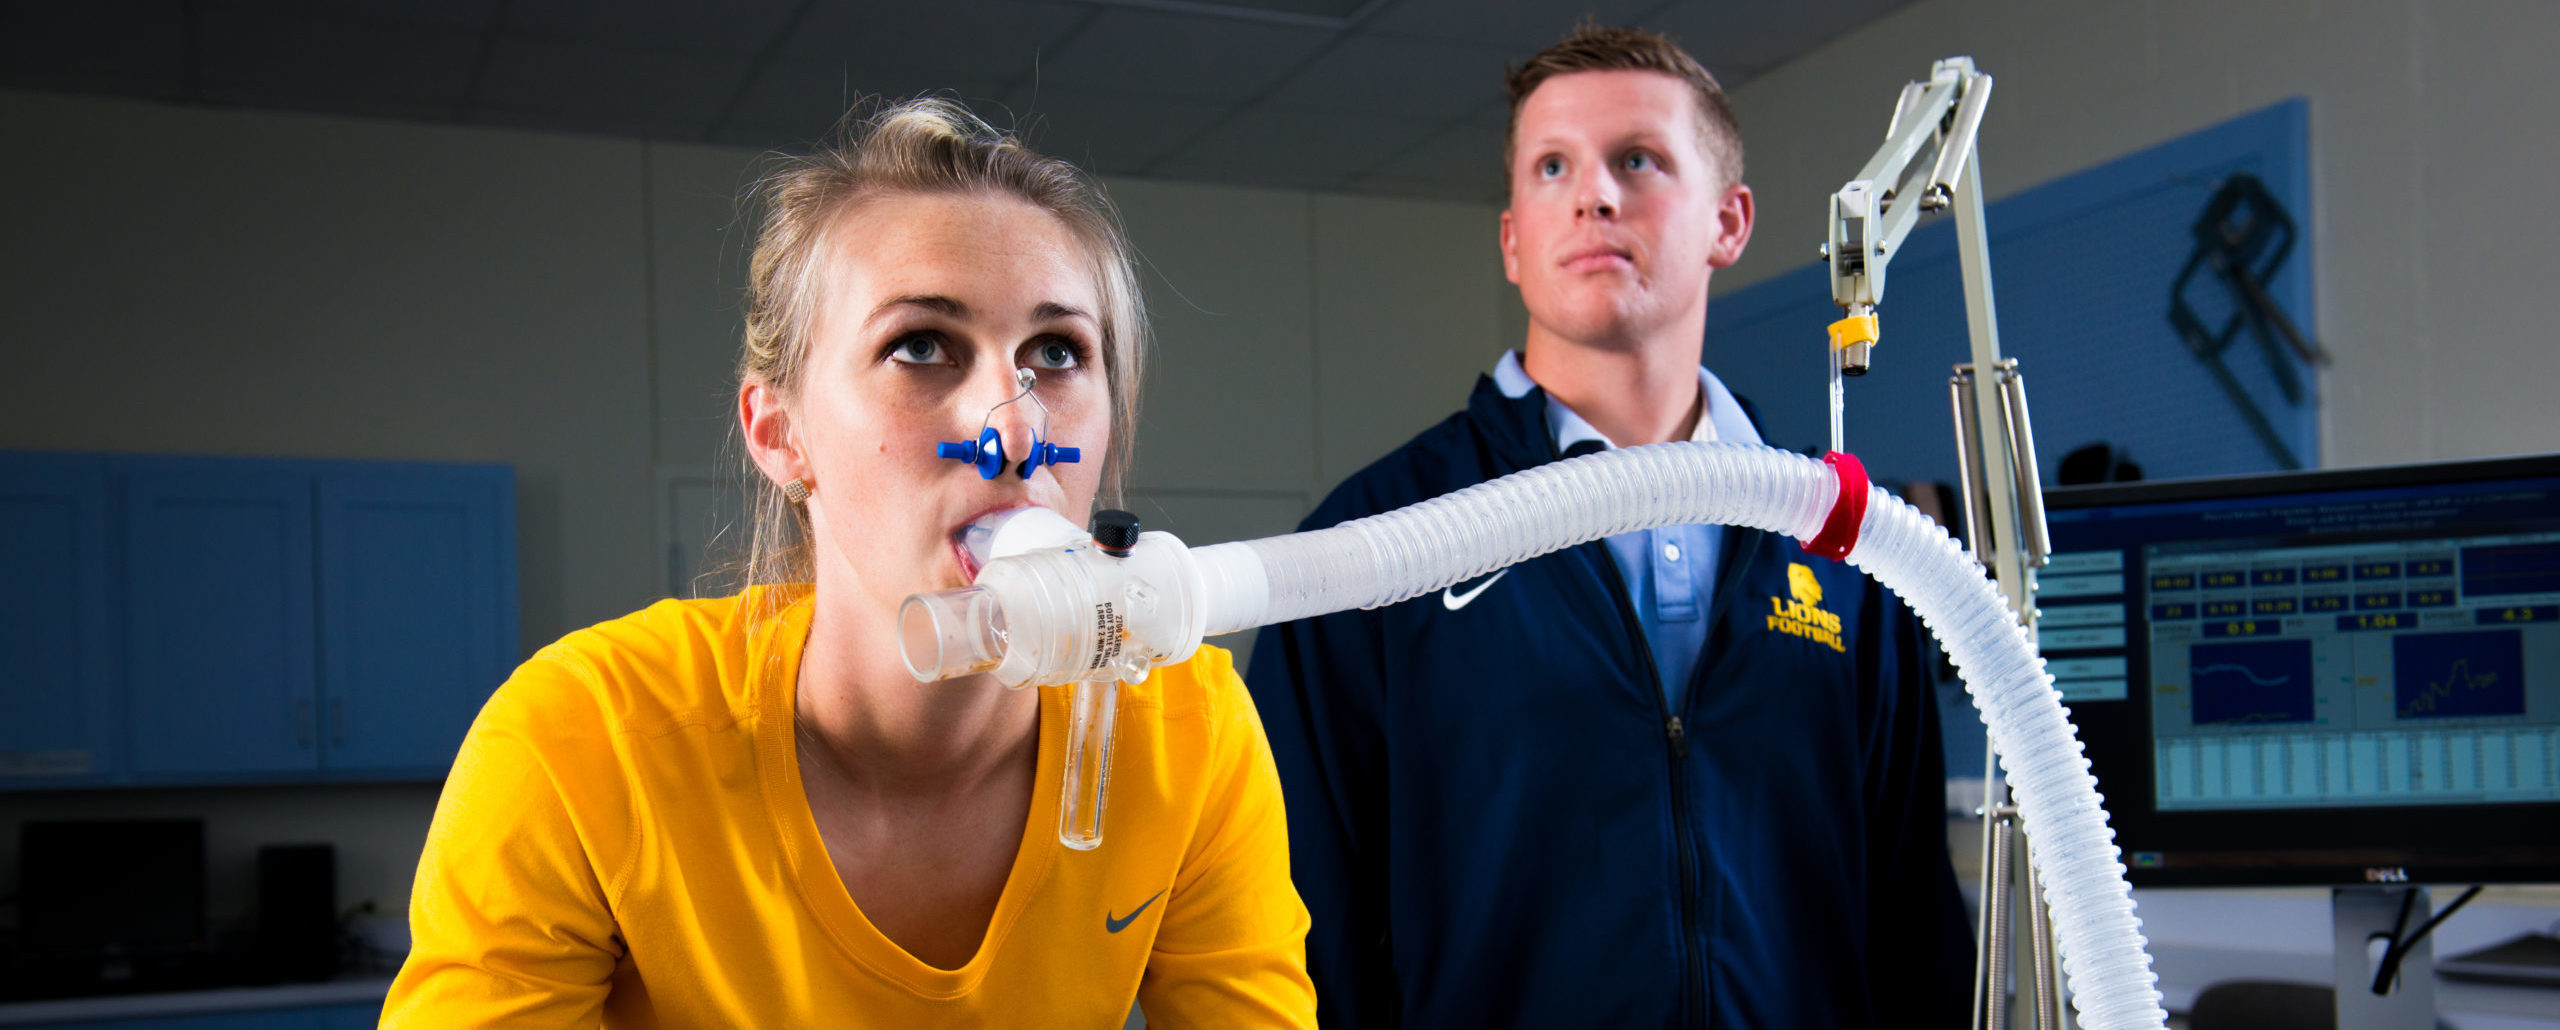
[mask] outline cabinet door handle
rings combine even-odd
[[[312,747],[313,741],[312,704],[309,698],[297,698],[296,703],[296,728],[298,747],[308,749]]]
[[[333,698],[330,703],[331,743],[333,747],[343,748],[345,744],[344,719],[344,699]]]

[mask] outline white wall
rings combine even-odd
[[[1945,55],[1969,54],[1998,84],[1980,141],[1986,188],[1996,198],[2294,96],[2310,99],[2313,210],[2307,220],[2314,249],[2318,333],[2337,361],[2322,377],[2322,456],[2329,467],[2560,450],[2560,410],[2544,397],[2560,369],[2540,308],[2560,265],[2560,252],[2540,242],[2560,236],[2560,211],[2540,182],[2560,160],[2560,135],[2548,118],[2550,48],[2560,41],[2560,6],[2534,0],[2320,0],[2049,2],[2030,0],[1922,0],[1735,90],[1761,215],[1750,254],[1715,285],[1725,292],[1809,262],[1824,233],[1824,200],[1873,153],[1899,86]]]
[[[0,448],[506,462],[518,470],[523,641],[528,648],[662,597],[661,476],[721,465],[728,449],[740,274],[753,232],[736,214],[759,155],[734,149],[305,116],[216,111],[0,91],[0,352]],[[1507,315],[1489,207],[1148,182],[1109,184],[1149,268],[1159,345],[1145,404],[1132,504],[1150,522],[1208,541],[1287,531],[1334,481],[1461,405],[1470,382],[1507,345],[1496,328]],[[198,815],[208,819],[216,913],[245,913],[255,844],[325,840],[339,845],[342,898],[402,907],[434,786],[0,794],[0,884],[14,883],[16,823],[33,817]]]

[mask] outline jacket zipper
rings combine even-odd
[[[1700,889],[1693,836],[1690,828],[1685,771],[1687,752],[1686,731],[1682,720],[1671,712],[1668,696],[1661,684],[1662,676],[1638,621],[1634,621],[1632,593],[1611,556],[1604,552],[1598,558],[1606,581],[1619,602],[1622,622],[1630,629],[1647,682],[1655,687],[1654,696],[1665,733],[1667,770],[1672,793],[1674,831],[1677,842],[1680,895],[1680,937],[1683,971],[1683,1002],[1687,1026],[1703,1028],[1706,1024],[1703,957],[1696,942]],[[1607,546],[1597,541],[1583,546]]]

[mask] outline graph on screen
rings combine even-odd
[[[2523,637],[2518,629],[2466,632],[2408,634],[2392,640],[2395,712],[2398,719],[2515,716],[2525,713]]]
[[[2193,645],[2190,650],[2194,724],[2201,725],[2307,723],[2315,719],[2311,644],[2305,639]]]

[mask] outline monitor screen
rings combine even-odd
[[[2560,880],[2560,455],[2487,461],[2052,490],[2047,496],[2053,556],[2039,576],[2040,645],[2080,728],[2135,883],[2213,885]]]
[[[203,821],[191,819],[164,820],[37,820],[21,824],[19,879],[22,947],[32,955],[62,956],[106,952],[137,956],[199,947],[206,941]]]

